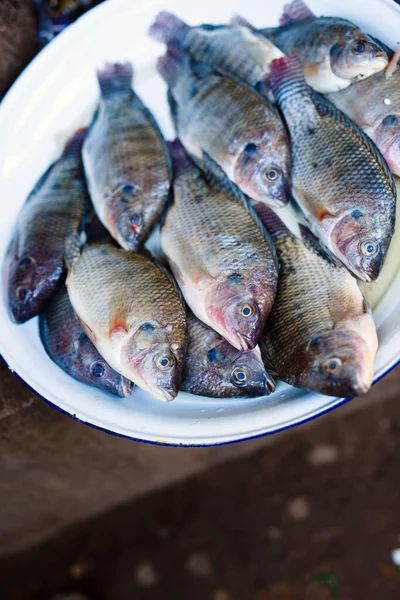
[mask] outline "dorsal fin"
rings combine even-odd
[[[243,17],[240,15],[234,14],[230,21],[230,25],[234,27],[243,27],[248,29],[253,32],[257,32],[257,29]]]
[[[329,263],[332,267],[339,267],[343,268],[342,263],[335,257],[322,245],[317,237],[311,232],[309,228],[302,224],[299,224],[299,227],[301,235],[301,239],[308,250],[315,254]]]
[[[290,3],[285,5],[283,9],[283,12],[280,18],[279,23],[280,26],[288,25],[288,24],[302,21],[311,19],[317,17],[308,7],[302,0],[294,0]]]

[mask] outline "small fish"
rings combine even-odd
[[[313,235],[301,225],[303,242],[292,235],[276,215],[262,205],[258,205],[257,210],[262,220],[269,230],[274,241],[281,267],[276,299],[265,329],[260,341],[260,348],[267,369],[284,381],[299,388],[329,395],[347,397],[367,392],[371,385],[373,376],[373,365],[378,343],[377,336],[372,316],[355,280],[346,269],[332,262]]]
[[[252,198],[275,207],[285,206],[290,198],[290,151],[285,127],[275,108],[253,88],[219,72],[209,65],[194,62],[187,54],[170,48],[165,55],[158,60],[158,69],[169,86],[168,98],[176,130],[184,146],[191,156],[201,163],[203,150],[210,155],[241,190]]]
[[[116,396],[127,397],[132,393],[133,383],[112,369],[105,361],[82,329],[76,317],[68,297],[67,289],[63,287],[52,301],[48,308],[40,315],[39,326],[40,336],[46,352],[57,365],[67,373],[80,382],[93,386]]]
[[[151,37],[168,45],[180,48],[189,54],[196,62],[205,63],[219,68],[234,76],[250,85],[255,85],[269,73],[269,65],[273,59],[282,57],[283,53],[266,38],[246,27],[238,26],[210,25],[206,24],[193,27],[188,25],[173,14],[164,11],[159,13],[150,29]]]
[[[83,161],[90,194],[98,217],[116,240],[124,249],[138,251],[150,234],[161,215],[167,200],[170,186],[170,168],[167,148],[159,128],[150,112],[131,88],[133,73],[132,64],[108,64],[97,73],[101,93],[100,102],[83,147]]]
[[[316,17],[301,0],[295,0],[290,4],[286,5],[278,28],[267,28],[259,31],[286,54],[294,50],[298,52],[303,68],[306,81],[312,88],[321,93],[334,92],[345,88],[355,82],[372,75],[384,69],[388,62],[387,54],[382,46],[358,27],[348,20],[336,17]]]
[[[174,182],[173,186],[174,198],[161,229],[161,245],[187,303],[198,318],[218,332],[238,350],[246,351],[256,346],[274,301],[278,275],[275,251],[268,235],[246,199],[211,158],[205,155],[203,159],[204,175],[188,157],[179,141],[170,145],[173,157]]]
[[[347,115],[374,141],[386,160],[392,172],[400,178],[400,67],[397,63],[399,58],[400,45],[396,54],[388,50],[391,61],[387,69],[340,92],[329,94],[328,99]]]
[[[199,395],[218,398],[245,397],[251,397],[268,395],[275,390],[275,384],[273,379],[264,368],[260,352],[258,347],[247,352],[241,352],[232,347],[223,337],[196,318],[192,313],[188,311],[188,342],[187,353],[181,381],[181,390]]]
[[[7,287],[8,307],[11,318],[17,323],[23,323],[37,315],[44,309],[60,287],[65,277],[64,253],[65,245],[69,238],[80,237],[91,211],[91,207],[85,184],[81,158],[81,149],[85,133],[83,129],[76,132],[67,143],[62,155],[44,174],[39,180],[19,213],[12,240],[9,247],[5,263],[5,279]]]
[[[149,255],[135,253],[117,248],[111,243],[96,243],[85,246],[81,252],[73,245],[68,249],[67,257],[69,270],[66,282],[70,300],[83,329],[103,357],[113,369],[158,399],[165,401],[173,400],[178,391],[186,346],[186,312],[178,290],[170,275]]]
[[[328,100],[310,89],[305,83],[300,63],[294,52],[286,57],[272,62],[269,80],[272,90],[283,113],[290,133],[292,152],[292,192],[310,227],[323,244],[361,280],[368,282],[376,279],[380,272],[394,231],[396,199],[396,189],[393,177],[384,159],[375,145],[357,126]]]

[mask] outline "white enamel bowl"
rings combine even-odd
[[[208,0],[193,3],[182,0],[153,1],[149,0],[109,0],[84,16],[42,51],[23,73],[0,106],[0,193],[1,213],[0,260],[1,264],[19,210],[38,177],[57,156],[65,140],[73,130],[89,122],[97,99],[95,68],[107,61],[130,59],[136,67],[135,88],[145,102],[153,111],[168,139],[173,136],[166,100],[165,85],[154,69],[155,58],[162,52],[162,47],[148,38],[146,32],[157,12],[162,9],[174,12],[190,23],[225,22],[236,11],[260,26],[276,25],[284,0],[231,0],[223,2]],[[182,393],[170,404],[160,403],[137,389],[129,399],[118,399],[79,383],[67,375],[48,358],[39,340],[37,318],[20,327],[11,323],[6,312],[4,298],[0,299],[0,349],[9,366],[31,387],[53,405],[84,422],[111,432],[143,441],[182,445],[213,445],[247,439],[291,427],[332,409],[345,401],[298,390],[280,383],[274,395],[266,399],[215,400]],[[400,253],[392,250],[381,282],[370,294],[374,303],[379,300],[374,312],[379,335],[380,346],[376,361],[375,380],[379,379],[398,362],[400,353],[400,272],[396,258]],[[398,6],[389,0],[309,0],[310,7],[318,14],[337,14],[351,19],[393,47],[398,40],[400,13]]]

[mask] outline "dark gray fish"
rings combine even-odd
[[[242,352],[235,349],[219,334],[196,318],[192,313],[188,311],[188,342],[187,353],[184,365],[180,389],[194,394],[216,398],[251,397],[268,395],[275,390],[275,384],[273,379],[266,371],[263,364],[258,346],[247,352]]]
[[[60,287],[65,276],[64,252],[66,244],[70,239],[81,235],[86,221],[92,211],[85,184],[81,158],[81,149],[86,130],[81,129],[68,141],[61,157],[46,172],[38,182],[20,211],[5,263],[5,277],[7,288],[8,306],[11,318],[17,323],[23,323],[38,314],[44,309]]]
[[[124,249],[137,251],[147,239],[161,215],[167,200],[170,186],[170,169],[168,151],[160,130],[153,116],[132,89],[133,69],[131,63],[107,65],[98,71],[98,80],[101,92],[99,107],[95,115],[83,147],[83,160],[90,194],[98,217],[114,238]]]
[[[68,297],[67,289],[63,287],[52,301],[48,308],[40,315],[39,326],[40,336],[46,352],[57,365],[67,373],[80,382],[90,385],[117,396],[126,397],[132,393],[133,383],[112,369],[101,356],[91,341],[83,331],[76,317]]]

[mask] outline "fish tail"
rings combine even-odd
[[[169,46],[179,45],[183,40],[190,27],[183,21],[171,13],[162,10],[156,17],[154,22],[149,29],[149,33],[150,37],[157,41],[167,44]]]
[[[279,21],[279,25],[282,26],[295,22],[303,21],[308,19],[315,18],[315,15],[302,0],[293,0],[291,3],[284,5],[283,12],[281,16]]]
[[[130,92],[131,90],[133,78],[133,67],[131,63],[127,62],[125,63],[105,64],[102,68],[97,71],[97,76],[102,96],[104,97],[109,96],[115,93],[124,92]]]
[[[157,60],[157,70],[167,83],[169,87],[174,87],[178,79],[180,74],[184,68],[189,62],[189,57],[184,53],[172,47],[168,47],[167,52]]]
[[[68,140],[64,148],[63,155],[66,156],[80,154],[85,137],[87,132],[87,128],[82,127],[77,130]]]
[[[194,168],[194,164],[188,155],[180,140],[177,138],[172,141],[167,142],[171,157],[174,176],[175,178],[184,172]]]
[[[278,103],[278,104],[294,95],[301,93],[308,92],[308,88],[305,80],[300,60],[296,52],[292,51],[287,56],[274,60],[270,65],[270,72],[266,81],[269,85]]]

